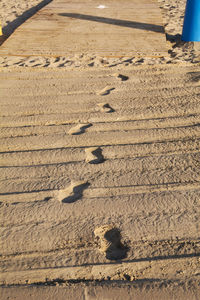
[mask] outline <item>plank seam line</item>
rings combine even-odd
[[[94,191],[107,190],[108,192],[111,190],[121,190],[129,188],[137,189],[138,188],[143,188],[143,190],[136,190],[136,195],[138,191],[139,192],[144,193],[152,192],[156,192],[158,188],[161,192],[167,190],[171,191],[173,188],[178,189],[184,187],[190,189],[200,189],[200,182],[196,181],[194,182],[187,182],[177,183],[179,182],[160,184],[139,185],[118,186],[106,187],[93,187],[88,189],[86,193],[86,197],[99,199],[97,198],[106,198],[109,196],[97,196],[87,195]],[[41,190],[37,190],[20,192],[16,192],[0,193],[0,196],[18,195],[29,194],[38,193],[49,192],[49,193],[53,192],[57,192],[61,189],[45,189]],[[129,194],[120,194],[120,196],[127,195],[131,195]],[[111,195],[114,196],[118,196],[116,195]],[[150,188],[149,189],[149,190],[146,189]]]
[[[151,131],[166,130],[166,131],[169,129],[184,129],[191,128],[200,127],[200,121],[199,123],[188,125],[173,126],[163,127],[137,128],[130,129],[126,128],[122,129],[123,130],[118,129],[108,130],[110,129],[104,130],[96,130],[88,129],[86,133],[85,131],[85,135],[91,135],[97,133],[109,133],[125,132],[129,133],[136,131]],[[54,135],[52,136],[69,135],[66,133],[59,132],[55,132],[52,134],[38,134],[40,133],[29,135],[10,136],[8,136],[0,137],[0,140],[5,140],[3,139],[9,140],[7,139],[12,140],[20,138],[40,137],[48,137]],[[103,124],[107,125],[106,122]]]
[[[143,142],[123,144],[115,144],[97,145],[92,144],[92,148],[93,147],[104,147],[123,146],[127,146],[142,145],[146,145],[159,144],[169,142],[171,143],[178,142],[194,141],[194,143],[197,139],[199,142],[200,138],[198,137],[193,138],[173,139],[174,140],[169,139],[158,141],[160,140],[151,141],[147,142]],[[91,146],[91,145],[87,145],[85,146],[81,146],[69,147],[71,146],[52,148],[44,148],[28,150],[18,150],[6,151],[2,151],[1,150],[0,155],[2,154],[21,153],[27,152],[46,151],[56,150],[69,149],[81,149],[90,148]]]
[[[105,160],[113,161],[122,160],[120,159],[128,160],[132,160],[149,158],[153,156],[160,156],[164,157],[173,156],[187,156],[192,154],[196,154],[200,153],[200,150],[191,150],[186,152],[188,153],[182,153],[182,148],[181,150],[174,152],[164,152],[154,153],[150,153],[146,155],[134,155],[128,156],[130,155],[121,156],[112,158],[107,156],[105,159]],[[62,165],[75,164],[84,163],[85,161],[85,159],[81,159],[83,160],[72,161],[64,162],[66,161],[59,162],[42,164],[28,165],[10,165],[0,166],[0,169],[15,168],[30,168],[41,167],[58,165]]]

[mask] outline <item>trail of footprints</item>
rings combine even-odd
[[[89,182],[80,181],[76,182],[71,182],[71,184],[64,189],[58,191],[57,197],[60,202],[65,203],[72,203],[78,200],[82,197],[84,190],[89,186]],[[105,159],[102,153],[102,149],[99,147],[91,147],[85,149],[85,162],[92,164],[97,164],[104,163]],[[93,125],[90,123],[80,123],[70,129],[68,132],[69,135],[79,135],[85,133],[89,127]],[[96,110],[105,113],[111,113],[115,111],[108,103],[104,102],[97,104]],[[116,88],[107,86],[105,88],[97,92],[97,95],[104,96],[108,95]],[[118,73],[113,74],[113,76],[122,81],[125,81],[129,79],[129,77]],[[118,252],[119,248],[115,244],[111,243],[112,245],[108,246],[108,249],[112,249],[112,252],[115,251],[117,256],[120,256]],[[117,238],[117,245],[120,243]],[[106,250],[108,253],[111,250]]]
[[[107,224],[94,229],[94,235],[97,241],[99,248],[100,253],[105,256],[109,260],[120,260],[126,258],[127,254],[130,249],[126,244],[122,243],[122,238],[120,230],[113,224]],[[87,181],[73,181],[65,188],[55,192],[55,198],[62,203],[73,203],[81,199],[83,195],[85,189],[89,187],[90,183]],[[91,147],[85,149],[85,162],[91,164],[102,164],[105,160],[102,151],[101,147]],[[83,134],[93,125],[90,123],[80,123],[71,128],[68,132],[69,135],[78,135]],[[111,113],[115,111],[107,102],[97,103],[96,111],[97,110],[103,113]],[[115,88],[106,86],[107,87],[97,93],[97,95],[104,96],[109,95]],[[126,81],[130,78],[124,75],[116,73],[113,76],[122,81]],[[200,72],[195,72],[194,76],[192,80],[199,83],[200,77]],[[47,197],[47,201],[52,197]],[[181,240],[181,244],[183,243]]]
[[[122,238],[121,234],[120,229],[113,224],[106,224],[95,229],[94,234],[95,238],[99,247],[99,252],[107,259],[112,261],[116,260],[120,260],[126,258],[128,253],[130,249],[127,244],[122,242]],[[89,187],[90,183],[87,181],[71,181],[70,185],[63,189],[59,190],[55,192],[55,198],[62,203],[73,203],[81,199],[85,190]],[[90,147],[85,149],[85,162],[91,164],[102,164],[105,160],[102,151],[101,147]],[[92,125],[91,123],[80,123],[71,128],[68,132],[69,135],[80,135],[85,133]],[[107,102],[97,103],[97,110],[103,113],[111,113],[115,111]],[[107,87],[96,94],[103,96],[109,95],[111,91],[116,88]],[[113,76],[122,81],[126,81],[130,78],[124,75],[116,73]],[[200,76],[198,71],[198,73],[190,74],[194,76],[193,80],[196,82],[200,80]],[[50,201],[51,197],[48,197],[44,200]],[[181,244],[183,243],[181,240]],[[166,245],[163,246],[166,247]]]

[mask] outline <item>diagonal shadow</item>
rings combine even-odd
[[[21,25],[28,19],[31,17],[38,11],[51,2],[53,0],[42,0],[41,2],[36,5],[37,6],[32,7],[26,11],[21,15],[12,21],[7,24],[7,25],[2,28],[3,32],[3,34],[7,37],[8,37]]]
[[[102,23],[109,24],[117,26],[125,27],[130,28],[135,28],[135,29],[151,31],[155,32],[164,33],[164,29],[163,26],[145,23],[131,21],[108,18],[96,16],[86,15],[75,13],[61,13],[57,15],[66,17],[84,20]]]

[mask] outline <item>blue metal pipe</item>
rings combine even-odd
[[[191,41],[195,42],[195,41],[199,42],[200,40],[200,0],[187,0],[186,8],[185,13],[184,23],[183,27],[182,38],[183,41]]]

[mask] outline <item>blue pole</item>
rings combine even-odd
[[[196,42],[194,41],[199,42],[200,40],[200,0],[187,0],[185,15],[183,29],[182,36],[182,40],[187,42],[191,41]]]

